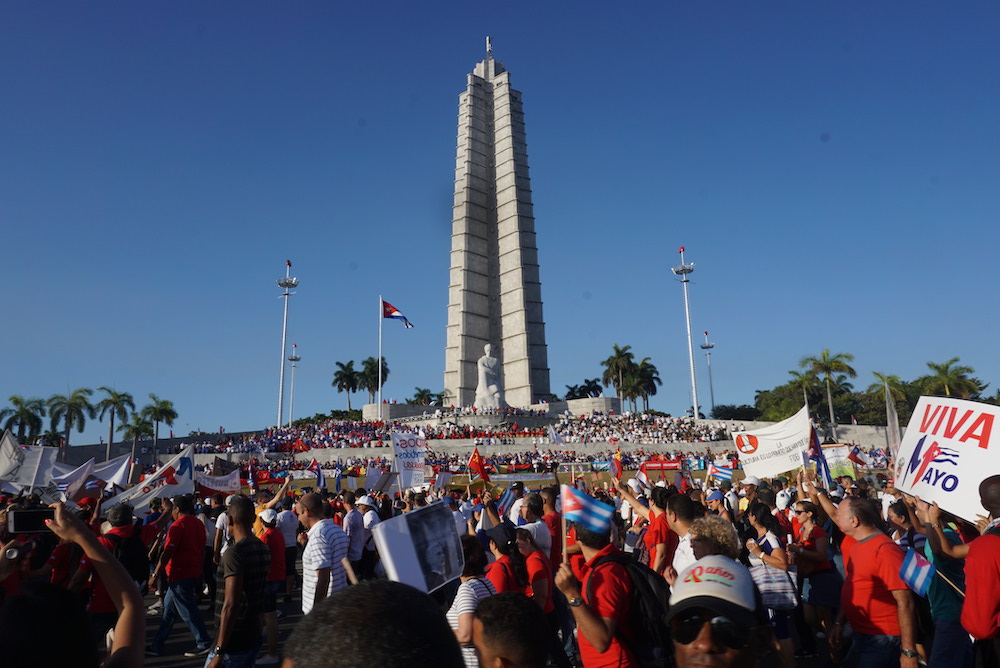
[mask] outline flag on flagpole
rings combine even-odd
[[[815,428],[811,426],[810,444],[807,451],[808,459],[816,464],[817,473],[826,484],[828,488],[833,484],[832,476],[826,458],[824,454]]]
[[[922,597],[926,597],[928,589],[936,571],[936,567],[913,549],[909,548],[899,573],[902,580],[916,593]]]
[[[501,518],[507,515],[515,499],[514,493],[512,492],[510,488],[507,488],[496,502],[498,514]]]
[[[894,459],[901,441],[901,437],[899,425],[899,421],[894,401],[888,383],[885,383],[884,389],[886,400],[887,429],[886,436],[888,443],[890,456]]]
[[[489,477],[485,468],[485,464],[476,447],[468,463],[468,469],[476,474],[485,482],[489,482]]]
[[[564,446],[564,442],[562,438],[556,431],[553,425],[550,424],[548,428],[549,436],[553,443],[560,446]]]
[[[586,494],[566,485],[561,485],[562,511],[566,520],[575,522],[596,533],[602,533],[609,530],[614,512],[614,508],[603,503]]]
[[[643,464],[637,472],[634,478],[645,488],[650,488],[650,483],[648,477],[646,473],[645,464]]]
[[[623,471],[622,460],[620,449],[616,449],[616,451],[612,458],[611,466],[612,474],[616,480],[621,480]]]
[[[855,445],[850,451],[847,458],[851,461],[860,466],[868,466],[864,453],[860,450],[859,446]]]
[[[314,457],[306,470],[315,474],[316,478],[316,490],[325,489],[326,487],[325,477],[317,460]]]
[[[714,477],[721,481],[732,481],[732,470],[722,467],[717,466],[713,463],[708,465],[706,475],[708,477]]]
[[[413,328],[413,326],[401,312],[385,300],[382,300],[383,318],[400,319],[403,323],[405,328]]]

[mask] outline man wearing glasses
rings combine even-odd
[[[772,632],[766,617],[758,605],[752,578],[744,566],[724,556],[713,555],[701,558],[679,575],[673,587],[667,617],[673,640],[677,668],[692,668],[700,666],[752,668],[757,665],[773,644]]]

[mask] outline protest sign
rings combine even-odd
[[[850,447],[845,445],[837,445],[833,446],[823,446],[823,452],[826,458],[832,478],[836,478],[847,475],[853,479],[856,478],[855,468],[852,462],[848,457],[850,451]]]
[[[985,479],[997,473],[997,455],[1000,445],[992,435],[993,425],[1000,413],[1000,407],[959,399],[926,396],[920,398],[901,441],[894,464],[896,488],[905,493],[920,497],[929,502],[937,502],[941,508],[973,523],[977,515],[986,514],[978,494],[979,485]]]
[[[808,448],[810,436],[810,424],[806,406],[788,419],[758,430],[742,432],[734,436],[735,445],[740,454],[740,461],[746,475],[761,477],[772,477],[799,467],[802,463],[800,452]]]
[[[202,473],[196,473],[195,481],[199,487],[199,496],[206,496],[216,492],[222,492],[237,493],[241,488],[240,471],[237,469],[226,475],[220,476],[213,476]]]
[[[371,530],[388,579],[410,585],[425,592],[432,592],[450,581],[460,577],[464,566],[464,557],[453,513],[445,503],[434,503],[379,523]]]
[[[401,488],[414,488],[422,486],[424,482],[424,468],[426,448],[426,440],[415,434],[405,433],[391,433],[396,466],[396,470],[399,474],[399,484]]]
[[[164,498],[182,494],[194,493],[193,446],[188,446],[153,475],[118,495],[105,501],[103,507],[110,508],[116,504],[125,502],[132,505],[137,516],[141,516],[148,508],[150,500],[155,497]]]

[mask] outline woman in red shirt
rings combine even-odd
[[[805,618],[807,622],[814,631],[822,631],[828,638],[833,626],[833,610],[840,606],[840,591],[843,584],[842,578],[829,559],[829,536],[818,523],[822,513],[821,509],[810,501],[797,501],[794,512],[798,521],[794,544],[789,546],[789,550],[794,556],[801,584],[801,593]]]
[[[498,593],[509,591],[525,592],[529,581],[525,558],[518,549],[515,526],[505,521],[485,532],[490,540],[489,547],[496,560],[487,568],[486,575]]]

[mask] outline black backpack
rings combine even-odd
[[[606,563],[617,563],[625,567],[631,582],[631,603],[627,627],[632,630],[631,637],[622,643],[629,646],[642,668],[665,668],[673,665],[673,647],[666,620],[669,603],[670,590],[665,580],[650,568],[631,559],[625,554],[612,554],[597,559],[591,568],[593,572]],[[586,599],[592,601],[591,580],[587,577]]]
[[[148,582],[150,575],[150,563],[146,547],[141,538],[139,525],[137,523],[131,536],[123,538],[115,534],[104,534],[103,537],[109,539],[113,544],[112,554],[125,568],[129,575],[137,584],[144,595],[148,589]]]

